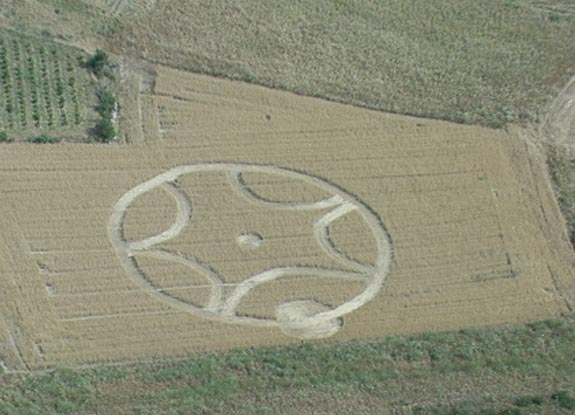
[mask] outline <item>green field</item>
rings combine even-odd
[[[568,319],[539,322],[519,326],[437,333],[322,346],[307,344],[276,348],[263,348],[193,356],[182,360],[142,362],[135,364],[86,368],[63,368],[36,374],[9,374],[0,377],[0,413],[7,415],[102,414],[108,415],[261,414],[353,414],[372,415],[395,414],[507,415],[550,414],[572,414],[575,407],[575,321]]]
[[[0,131],[17,138],[41,132],[67,136],[73,135],[84,136],[96,117],[94,112],[96,84],[91,78],[89,73],[82,65],[88,55],[81,50],[50,42],[45,42],[0,30]]]

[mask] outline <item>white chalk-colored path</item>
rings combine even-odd
[[[311,175],[275,166],[222,163],[206,163],[176,167],[131,189],[118,200],[108,223],[108,236],[128,276],[155,299],[179,310],[227,323],[274,327],[279,327],[286,335],[302,338],[319,338],[333,336],[342,327],[342,317],[361,307],[375,297],[382,288],[391,263],[392,249],[390,239],[379,218],[363,203],[336,186]],[[225,282],[215,270],[191,256],[167,252],[154,246],[178,236],[193,219],[193,203],[184,192],[175,185],[175,181],[181,176],[201,172],[219,172],[227,174],[231,188],[240,196],[252,203],[280,210],[306,210],[325,211],[314,224],[312,231],[324,252],[342,266],[342,270],[331,270],[318,267],[284,266],[273,268],[252,276],[237,284],[232,292],[226,296],[223,289]],[[239,315],[237,311],[242,301],[253,288],[281,278],[295,275],[365,281],[365,289],[358,295],[332,309],[312,298],[284,303],[278,306],[275,319],[258,318]],[[211,288],[210,298],[205,307],[199,307],[172,296],[160,288],[153,286],[137,265],[137,258],[144,256],[178,263],[192,269],[205,277]],[[166,231],[138,241],[128,241],[124,238],[123,225],[127,211],[139,196],[160,187],[175,200],[177,208],[176,220]],[[335,247],[329,236],[329,228],[332,223],[351,212],[358,212],[369,229],[377,245],[377,258],[374,264],[366,265],[349,258]],[[265,200],[252,191],[242,178],[244,173],[272,174],[303,182],[319,188],[332,196],[313,203],[290,203]],[[243,239],[257,249],[257,236],[250,235]]]

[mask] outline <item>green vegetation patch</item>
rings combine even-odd
[[[99,78],[106,77],[110,79],[115,78],[111,70],[112,65],[106,52],[98,48],[93,56],[92,56],[86,61],[85,66],[87,68]]]
[[[41,135],[33,137],[28,138],[27,141],[31,143],[42,144],[52,144],[57,143],[61,141],[59,138],[46,135],[47,134],[41,134]]]
[[[530,396],[517,398],[514,403],[497,404],[486,399],[482,402],[466,403],[448,406],[441,405],[426,408],[417,406],[412,411],[412,415],[531,415],[570,414],[569,410],[575,409],[575,399],[566,391],[558,391],[548,396]]]
[[[15,140],[11,137],[9,137],[7,133],[3,131],[0,131],[0,143],[7,143],[12,142]]]
[[[116,132],[113,123],[114,114],[117,109],[117,103],[114,95],[108,89],[104,87],[98,91],[98,103],[96,107],[96,110],[100,116],[93,131],[96,140],[104,143],[109,142],[116,138]]]
[[[551,398],[560,407],[566,409],[575,411],[575,397],[571,396],[567,391],[557,391],[559,392],[554,393]]]
[[[0,121],[2,128],[14,130],[36,128],[52,129],[60,127],[77,126],[81,124],[86,103],[82,83],[86,83],[87,74],[82,74],[79,68],[79,61],[83,55],[78,50],[51,43],[34,40],[1,32],[0,37],[0,68],[2,72],[2,115]]]
[[[326,345],[305,344],[273,348],[262,348],[198,355],[184,359],[137,363],[119,366],[99,366],[82,369],[59,368],[45,373],[0,375],[0,413],[10,415],[105,413],[109,415],[137,414],[142,415],[210,414],[223,413],[246,414],[305,413],[306,408],[323,408],[331,414],[381,414],[411,407],[414,414],[497,414],[563,413],[574,405],[575,365],[575,322],[571,320],[551,320],[513,327],[474,329],[460,331]]]

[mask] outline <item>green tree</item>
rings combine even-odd
[[[103,76],[109,77],[113,77],[110,71],[111,65],[109,58],[106,52],[102,50],[97,49],[95,54],[85,63],[86,67],[92,71],[99,78]]]
[[[101,118],[97,123],[94,129],[94,133],[98,141],[106,143],[112,141],[116,136],[116,132],[112,123],[109,119],[105,118]]]

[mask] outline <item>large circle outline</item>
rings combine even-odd
[[[377,296],[381,289],[390,270],[393,253],[391,239],[379,217],[366,205],[358,199],[336,185],[318,177],[291,169],[271,165],[228,163],[213,162],[187,165],[175,167],[148,180],[134,187],[123,195],[117,202],[109,219],[107,229],[109,238],[124,268],[133,281],[152,296],[182,311],[198,314],[206,318],[230,323],[274,327],[279,325],[276,320],[235,315],[208,308],[202,308],[167,295],[153,286],[141,273],[134,258],[140,251],[144,251],[153,245],[173,238],[183,230],[184,226],[173,225],[169,228],[177,234],[167,238],[162,237],[166,232],[143,240],[151,241],[150,245],[133,249],[133,243],[124,239],[123,223],[128,207],[140,196],[159,187],[166,189],[178,200],[178,189],[172,184],[181,176],[197,172],[222,172],[275,174],[302,181],[337,196],[357,209],[373,235],[377,245],[377,258],[369,277],[369,282],[362,292],[344,303],[332,309],[309,318],[310,323],[325,320],[337,319],[358,309]],[[271,281],[284,275],[293,275],[298,272],[298,267],[286,267],[277,269],[280,276],[275,276],[272,269],[251,277],[247,281],[254,278],[259,279],[254,286]],[[193,264],[198,270],[206,272],[200,264]],[[182,215],[182,206],[180,202],[177,215]],[[183,207],[184,211],[191,212],[191,208]],[[302,271],[307,274],[311,270],[306,268]]]

